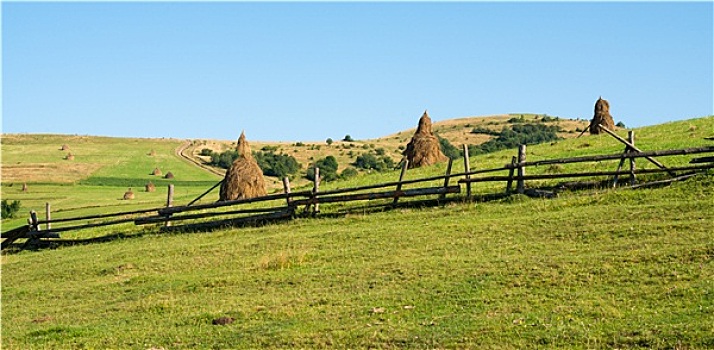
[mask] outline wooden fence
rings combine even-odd
[[[312,190],[292,192],[288,178],[283,178],[283,192],[254,198],[233,200],[202,204],[194,204],[221,184],[221,181],[186,205],[173,206],[173,185],[168,186],[166,207],[57,219],[51,219],[49,202],[46,206],[46,220],[39,220],[35,211],[31,212],[27,225],[3,233],[2,250],[6,249],[17,239],[28,239],[23,247],[37,244],[49,239],[57,239],[60,232],[72,231],[132,222],[136,225],[161,224],[163,230],[193,230],[291,219],[297,216],[314,216],[320,214],[320,205],[331,203],[391,199],[391,205],[397,205],[400,199],[421,196],[438,196],[439,201],[445,200],[447,195],[461,193],[461,185],[466,187],[465,200],[472,199],[471,185],[480,182],[505,182],[504,194],[519,193],[533,196],[554,197],[555,193],[527,185],[527,181],[537,180],[594,177],[608,177],[610,186],[617,187],[620,176],[629,177],[626,187],[635,188],[651,185],[658,185],[686,179],[701,171],[714,168],[714,157],[692,158],[689,166],[667,167],[654,158],[665,156],[675,156],[714,153],[714,146],[668,150],[644,151],[634,146],[634,135],[631,131],[627,141],[606,129],[602,128],[626,146],[622,153],[531,161],[527,161],[526,146],[521,145],[509,164],[496,168],[472,170],[469,161],[468,149],[464,146],[464,173],[452,173],[452,163],[450,159],[444,175],[408,180],[404,179],[408,166],[408,162],[403,162],[398,181],[357,187],[320,191],[319,169],[315,169],[315,178]],[[528,168],[546,165],[609,161],[619,160],[618,166],[613,171],[589,171],[565,173],[528,175]],[[668,173],[669,179],[637,184],[637,174]],[[637,169],[635,159],[644,159],[656,165],[656,169]],[[403,189],[404,185],[433,183],[443,180],[443,185]],[[262,202],[266,207],[245,206]],[[450,185],[452,177],[458,179],[457,185]],[[625,163],[629,163],[629,169],[622,169]],[[500,175],[491,175],[498,172],[507,173]]]

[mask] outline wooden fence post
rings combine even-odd
[[[290,196],[291,192],[289,177],[287,177],[287,176],[283,178],[283,183],[284,191],[286,195],[286,203],[288,207],[292,207],[292,200]]]
[[[634,186],[636,181],[635,172],[635,158],[631,158],[629,159],[630,167],[630,186]],[[635,141],[634,130],[630,130],[629,132],[628,130],[628,140],[634,147]],[[629,150],[634,153],[634,149]]]
[[[175,185],[169,183],[168,188],[166,207],[171,207],[173,206],[174,186]],[[171,226],[171,222],[167,220],[165,223],[166,228]],[[166,217],[167,219],[170,218],[171,214],[167,214]]]
[[[408,167],[409,161],[405,159],[402,165],[401,173],[400,174],[395,193],[395,196],[393,200],[393,205],[396,205],[398,201],[399,197],[399,192],[401,191],[402,183],[404,177]]]
[[[51,222],[50,224],[51,216],[51,206],[49,202],[46,202],[45,206],[45,210],[46,216],[45,214],[46,220],[46,230],[50,230],[51,228]]]
[[[465,173],[465,177],[466,179],[470,179],[470,170],[469,155],[468,146],[464,143],[463,148],[464,167]],[[470,201],[471,197],[471,183],[466,183],[467,190],[466,196]]]
[[[450,181],[450,177],[452,168],[453,159],[449,157],[449,159],[446,170],[444,182],[444,189],[446,190],[448,187]],[[440,195],[440,200],[444,200],[446,197],[446,193],[444,193]]]
[[[317,193],[319,192],[320,178],[320,169],[319,167],[315,167],[315,174],[313,190],[313,197],[314,201],[313,212],[313,216],[314,216],[320,212],[319,208],[319,204],[317,200]]]
[[[38,221],[37,214],[35,210],[31,210],[30,213],[30,218],[28,221],[31,227],[30,231],[37,231],[39,230],[39,226]]]
[[[522,176],[525,176],[525,168],[523,164],[526,160],[526,145],[519,145],[518,154],[518,176],[519,178],[517,182],[517,193],[524,194],[525,190],[525,181]]]
[[[505,189],[506,194],[510,194],[512,190],[513,178],[514,173],[517,162],[517,157],[513,156],[511,160],[511,167],[509,170],[508,180],[506,186],[506,191]]]

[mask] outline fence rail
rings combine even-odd
[[[303,214],[309,213],[311,207],[313,216],[320,212],[319,204],[385,199],[392,199],[392,205],[396,205],[400,198],[438,195],[439,202],[445,200],[447,194],[461,194],[461,184],[466,186],[465,200],[471,199],[471,184],[482,182],[506,182],[505,194],[510,194],[515,180],[516,192],[552,198],[553,194],[536,188],[526,188],[526,181],[533,180],[613,176],[613,186],[617,186],[618,176],[630,176],[630,189],[684,180],[691,177],[700,171],[714,168],[714,157],[701,157],[692,159],[689,166],[667,167],[653,158],[658,157],[714,153],[714,146],[665,150],[643,151],[634,146],[634,134],[630,132],[629,141],[609,132],[614,137],[626,146],[622,153],[527,161],[526,145],[522,145],[509,164],[489,169],[471,169],[466,147],[464,155],[464,172],[452,173],[452,161],[450,160],[444,175],[405,180],[408,164],[404,163],[399,180],[371,185],[321,191],[318,174],[311,190],[291,192],[289,178],[282,179],[284,192],[253,198],[232,200],[202,204],[193,204],[219,186],[220,182],[186,205],[173,206],[173,185],[169,185],[167,203],[165,207],[56,219],[50,219],[49,211],[50,205],[46,205],[46,220],[38,220],[36,212],[32,211],[27,225],[2,233],[2,250],[6,249],[19,239],[28,239],[25,245],[37,243],[44,239],[60,237],[57,233],[132,222],[136,225],[165,224],[164,230],[208,228],[294,218],[297,214],[298,208],[304,206]],[[527,175],[526,168],[547,165],[608,161],[620,160],[616,170]],[[638,174],[670,173],[671,179],[635,184],[635,178]],[[281,201],[279,205],[263,208],[224,209],[269,201]],[[636,169],[634,160],[639,158],[643,158],[657,165],[657,169]],[[443,179],[443,186],[433,186],[403,189],[404,185],[433,182]],[[196,220],[214,218],[214,220],[172,226],[175,222]],[[81,224],[50,228],[51,224],[67,223],[85,221]],[[630,159],[630,170],[622,170],[624,163]],[[509,175],[485,175],[506,170]],[[88,222],[88,220],[118,218],[110,221]],[[457,185],[449,185],[452,178],[458,179]],[[40,225],[47,225],[43,231]]]

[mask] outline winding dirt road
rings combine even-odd
[[[224,177],[226,171],[221,169],[214,168],[205,164],[199,159],[193,156],[193,152],[191,148],[192,142],[187,139],[183,144],[176,149],[175,152],[178,157],[183,159],[192,164],[204,170],[219,176]]]

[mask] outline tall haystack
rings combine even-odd
[[[63,151],[68,151],[70,149],[68,145],[66,144],[64,144],[62,145],[60,150]]]
[[[266,195],[265,183],[261,169],[253,157],[248,143],[243,131],[238,140],[237,148],[238,156],[226,173],[224,181],[221,187],[219,201],[252,198]]]
[[[167,172],[165,176],[164,177],[164,178],[169,179],[174,179],[174,175],[173,173],[169,171],[170,172]]]
[[[150,156],[154,156],[156,155],[156,151],[154,149],[150,149],[152,150],[147,154]]]
[[[156,188],[154,184],[151,181],[145,185],[145,191],[148,192],[155,192]]]
[[[448,158],[441,152],[439,140],[432,131],[432,122],[426,110],[419,120],[417,129],[411,140],[408,144],[403,154],[409,162],[409,168],[413,168],[431,165],[440,162],[446,161]]]
[[[610,130],[614,130],[615,124],[613,119],[609,111],[610,107],[608,101],[603,99],[600,97],[596,102],[594,110],[594,116],[590,124],[589,130],[590,134],[599,134],[602,132],[598,125],[599,124]]]
[[[124,193],[123,199],[126,200],[130,200],[134,199],[135,196],[134,193],[130,187],[127,192]]]
[[[75,159],[75,157],[71,152],[67,154],[65,158],[65,160],[70,160],[70,161]]]
[[[158,176],[161,176],[162,175],[162,171],[157,167],[153,170],[152,175]]]

